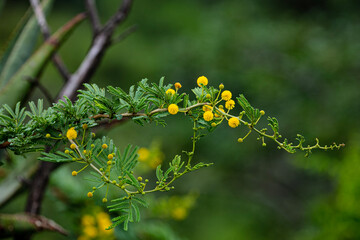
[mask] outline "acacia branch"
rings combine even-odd
[[[94,0],[85,0],[85,5],[87,10],[87,14],[91,23],[91,28],[92,26],[94,36],[96,36],[102,28],[95,2]]]
[[[48,40],[50,37],[50,30],[46,20],[44,12],[42,10],[39,0],[30,0],[30,3],[32,7],[38,23],[41,31],[45,40]],[[52,56],[52,60],[55,66],[58,70],[63,79],[66,81],[70,78],[70,74],[65,65],[58,54],[55,53],[53,57]]]
[[[122,4],[119,9],[113,17],[111,17],[102,30],[95,37],[91,47],[89,51],[78,69],[70,78],[58,95],[58,99],[63,99],[64,96],[67,96],[68,98],[73,100],[76,96],[76,91],[92,76],[99,65],[105,52],[110,45],[112,36],[116,27],[125,20],[129,13],[132,5],[133,0],[124,0]]]

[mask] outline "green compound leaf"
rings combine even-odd
[[[197,170],[204,167],[208,167],[214,164],[212,163],[208,163],[208,164],[201,162],[197,164],[193,167],[192,168],[191,170]]]
[[[273,131],[275,136],[279,134],[279,127],[278,120],[274,117],[268,117],[267,119],[269,122],[269,124],[267,125],[271,126],[271,127]]]
[[[52,162],[63,163],[68,162],[72,162],[74,161],[70,155],[60,151],[55,152],[57,153],[46,153],[44,152],[42,153],[43,157],[39,157],[38,159],[43,161]]]
[[[111,229],[123,223],[124,225],[123,227],[125,231],[127,231],[129,222],[139,222],[140,220],[140,210],[138,204],[142,206],[147,206],[146,202],[144,205],[145,201],[141,199],[136,197],[131,197],[133,198],[120,198],[112,200],[114,202],[119,202],[119,203],[108,206],[109,212],[111,212],[118,211],[121,215],[112,219],[113,224],[108,227],[107,229]]]
[[[115,163],[116,169],[119,175],[120,176],[125,177],[123,176],[127,175],[127,172],[131,172],[136,165],[137,164],[138,154],[137,155],[138,148],[137,146],[133,148],[131,144],[129,144],[125,149],[123,153],[122,153],[118,150],[117,149],[117,154],[118,158]]]
[[[237,98],[238,102],[241,106],[245,112],[245,114],[252,124],[253,124],[258,120],[260,116],[260,112],[259,109],[253,108],[243,94],[240,94],[239,98],[238,96]]]

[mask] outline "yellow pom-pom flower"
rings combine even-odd
[[[208,105],[204,105],[202,108],[202,109],[204,112],[208,111],[212,111],[213,107]]]
[[[74,127],[70,128],[67,132],[66,135],[69,140],[73,140],[77,138],[77,133]]]
[[[205,113],[204,111],[203,117],[205,121],[211,121],[214,117],[213,113],[210,111],[206,111]]]
[[[168,108],[168,112],[173,115],[177,114],[179,110],[179,107],[175,104],[170,104]]]
[[[76,147],[76,145],[75,144],[71,144],[70,147],[71,149],[75,149]]]
[[[235,107],[235,103],[234,100],[230,100],[232,99],[228,100],[225,104],[225,108],[227,109],[231,109],[230,110],[234,108]]]
[[[221,83],[219,86],[219,89],[223,89],[224,87],[223,83],[222,85]]]
[[[52,136],[49,134],[50,133],[46,134],[46,136],[44,137],[49,138]]]
[[[239,126],[240,122],[238,118],[234,117],[230,118],[228,121],[228,125],[233,128],[235,128]]]
[[[206,86],[208,84],[208,80],[205,76],[201,76],[197,79],[197,83],[199,87]]]
[[[232,96],[232,93],[230,91],[226,90],[221,94],[222,99],[226,101],[230,100]]]
[[[106,144],[102,144],[102,148],[105,149],[109,146]]]
[[[110,160],[113,159],[114,156],[111,154],[110,154],[106,157]]]
[[[82,127],[85,131],[88,127],[88,123],[87,125],[86,123],[82,125]]]
[[[170,90],[169,88],[166,92],[166,94],[174,95],[175,94],[175,90],[170,88]]]
[[[76,171],[72,171],[72,176],[76,176],[78,173]]]
[[[264,115],[265,113],[264,109],[263,111],[262,109],[260,112],[261,115]]]
[[[88,192],[87,195],[87,197],[92,198],[93,197],[93,193],[92,192]]]
[[[175,85],[175,89],[179,89],[183,86],[178,82],[177,82],[173,85]]]

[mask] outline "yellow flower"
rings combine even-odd
[[[170,104],[168,108],[168,112],[173,115],[177,114],[179,110],[179,107],[175,104]]]
[[[208,84],[208,80],[205,76],[201,76],[197,79],[197,83],[199,87],[206,86]]]
[[[207,111],[212,111],[213,107],[208,105],[204,105],[202,108],[202,109],[204,112]]]
[[[176,82],[175,85],[175,89],[179,89],[183,86],[178,82]]]
[[[234,100],[230,100],[232,99],[228,100],[225,104],[225,108],[230,109],[230,110],[234,108],[235,107],[235,103]]]
[[[91,198],[92,196],[93,198],[93,193],[92,192],[88,192],[87,195],[87,197]]]
[[[232,96],[232,93],[230,91],[226,90],[221,94],[222,99],[226,101],[230,100]]]
[[[102,148],[105,149],[109,146],[106,144],[102,144]]]
[[[108,154],[107,158],[110,160],[113,159],[114,156],[112,154]]]
[[[95,238],[98,234],[97,228],[93,226],[86,226],[83,230],[84,234],[90,237],[91,238]]]
[[[84,215],[81,220],[82,225],[85,226],[90,226],[95,224],[95,220],[93,216],[86,214],[88,215]]]
[[[171,214],[174,219],[177,220],[182,220],[186,218],[187,214],[187,210],[183,207],[177,207],[173,209]]]
[[[46,136],[44,137],[49,138],[52,136],[49,134],[50,133],[46,134]]]
[[[78,173],[75,171],[73,171],[72,174],[72,176],[76,176]]]
[[[223,83],[222,85],[221,83],[219,86],[219,89],[223,89],[224,87]]]
[[[70,128],[67,132],[66,135],[69,140],[72,140],[77,138],[77,133],[74,127]]]
[[[75,149],[76,147],[76,145],[75,144],[71,144],[70,147],[71,149]]]
[[[166,92],[166,94],[174,95],[175,94],[175,90],[174,90],[170,88],[170,90],[169,88]]]
[[[149,165],[152,169],[156,169],[158,165],[162,163],[162,159],[158,157],[154,157],[149,164]]]
[[[234,117],[230,118],[228,121],[228,125],[233,128],[237,128],[235,127],[239,126],[240,122],[238,118]]]
[[[110,219],[109,215],[104,212],[101,212],[97,213],[96,217],[98,224],[99,229],[103,234],[108,235],[113,233],[114,229],[106,230],[106,228],[110,226],[112,223]]]
[[[262,109],[260,112],[261,115],[264,115],[265,113],[264,109],[263,111]]]
[[[150,151],[146,148],[143,148],[143,147],[139,149],[138,152],[138,156],[139,154],[138,160],[142,162],[147,160],[148,159],[150,155]]]
[[[86,123],[82,125],[82,127],[85,131],[88,127],[88,126]]]
[[[211,121],[212,120],[214,116],[212,112],[210,111],[206,111],[205,113],[204,111],[203,117],[205,121]]]

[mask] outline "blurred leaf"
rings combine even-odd
[[[4,4],[5,6],[5,0],[0,0],[0,16],[2,11]]]
[[[19,23],[17,29],[15,29],[13,33],[13,37],[10,41],[8,46],[0,61],[0,87],[3,87],[10,79],[20,68],[31,55],[35,46],[38,37],[39,31],[39,26],[36,18],[33,14],[30,19],[29,16],[32,11],[31,7],[25,14]],[[45,14],[48,13],[52,4],[53,0],[44,0],[42,3],[42,8]],[[1,9],[1,2],[0,7]]]
[[[20,156],[13,156],[13,160],[19,163],[15,165],[15,168],[11,169],[11,171],[5,178],[1,180],[0,187],[0,206],[1,206],[11,199],[16,192],[22,187],[22,183],[18,180],[22,178],[25,179],[29,179],[36,170],[38,165],[38,162],[36,156],[33,156],[26,159],[26,161]]]
[[[24,96],[31,86],[31,82],[29,80],[35,78],[39,76],[49,60],[52,55],[57,49],[60,45],[61,46],[70,35],[77,25],[85,18],[85,14],[80,14],[75,17],[56,32],[28,59],[14,75],[7,83],[7,84],[0,89],[0,104],[8,103],[10,106],[14,106],[18,100],[19,96]]]

